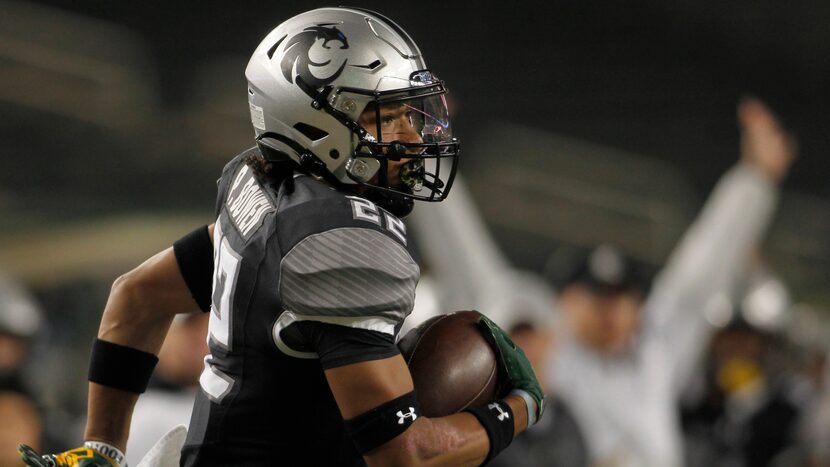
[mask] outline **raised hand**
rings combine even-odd
[[[771,110],[759,99],[752,97],[742,98],[739,103],[737,111],[738,119],[741,129],[741,157],[744,162],[754,166],[774,182],[779,182],[784,178],[796,156],[797,146],[795,139],[785,130]]]

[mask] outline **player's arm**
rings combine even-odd
[[[663,340],[670,345],[675,359],[675,386],[679,388],[704,346],[711,331],[701,313],[711,298],[724,293],[728,294],[747,264],[752,252],[769,226],[776,203],[777,193],[776,186],[785,176],[796,155],[796,144],[768,108],[758,99],[744,99],[738,107],[738,119],[741,129],[741,162],[724,175],[713,191],[702,210],[671,255],[667,264],[657,280],[648,305],[650,312],[645,315],[652,325],[663,334]]]
[[[479,327],[498,355],[500,391],[505,397],[496,406],[491,404],[442,418],[412,417],[418,413],[411,376],[401,355],[351,364],[326,370],[325,374],[353,440],[369,466],[444,465],[479,465],[495,456],[511,442],[514,436],[522,432],[540,416],[544,397],[524,353],[492,322],[484,318]],[[525,395],[513,395],[514,391]]]
[[[154,355],[158,354],[174,317],[179,313],[199,312],[202,305],[198,304],[191,289],[183,276],[179,260],[194,261],[181,255],[181,247],[178,253],[172,246],[150,258],[137,267],[114,281],[99,327],[98,340]],[[84,439],[111,443],[123,450],[126,446],[133,408],[140,393],[111,387],[91,381],[88,396],[88,416]],[[206,227],[208,236],[212,241],[213,225]],[[212,255],[208,258],[212,263]]]
[[[438,418],[418,417],[403,433],[364,453],[364,458],[369,466],[427,465],[481,465],[489,455],[490,445],[488,434],[474,415],[467,411],[449,416]],[[372,410],[413,391],[412,379],[402,356],[398,355],[386,359],[358,363],[326,371],[326,376],[345,420],[352,420]],[[517,396],[509,396],[502,401],[509,406],[513,415],[511,431],[516,435],[527,428],[527,410],[524,400]],[[393,416],[389,422],[393,430],[396,422]]]
[[[123,451],[126,445],[133,408],[140,394],[146,387],[158,353],[173,319],[177,313],[197,312],[209,305],[209,290],[195,284],[209,281],[212,265],[212,246],[213,224],[197,230],[177,241],[175,245],[153,256],[137,267],[114,281],[101,321],[90,364],[90,378],[85,446],[95,448],[99,453],[79,448],[69,452],[87,452],[91,455],[107,454],[112,463],[94,463],[88,465],[116,465],[123,462]],[[28,465],[62,465],[55,459],[71,459],[66,453],[41,457],[25,447],[20,451]]]
[[[791,136],[784,130],[771,111],[758,99],[746,99],[738,106],[738,118],[741,128],[741,156],[739,164],[722,177],[699,214],[671,255],[658,283],[661,288],[671,289],[673,295],[681,295],[683,300],[697,299],[704,300],[714,292],[718,292],[743,268],[750,253],[769,224],[777,196],[776,185],[783,179],[795,157],[795,144]]]

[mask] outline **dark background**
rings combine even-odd
[[[586,248],[601,242],[615,243],[632,256],[659,268],[719,177],[739,159],[739,134],[734,111],[741,96],[754,95],[765,100],[800,141],[800,156],[784,184],[782,202],[763,254],[802,300],[830,305],[830,159],[827,155],[830,91],[824,82],[830,74],[830,1],[643,1],[623,2],[573,1],[492,3],[435,1],[407,2],[364,1],[359,5],[389,15],[415,38],[430,68],[449,83],[453,124],[463,144],[461,171],[498,242],[516,265],[541,272],[551,254],[564,244]],[[216,179],[224,163],[253,143],[243,73],[250,53],[274,26],[294,15],[325,3],[290,1],[206,2],[118,2],[98,0],[11,2],[0,0],[0,53],[0,266],[42,291],[79,279],[105,284],[195,225],[211,222]]]
[[[830,3],[817,0],[786,2],[767,0],[717,1],[654,1],[620,2],[580,1],[522,2],[362,2],[360,6],[376,10],[395,19],[416,39],[432,68],[447,81],[456,99],[455,124],[461,136],[472,133],[485,121],[509,120],[669,160],[691,176],[695,184],[704,190],[732,163],[737,143],[733,110],[740,95],[753,94],[767,100],[799,138],[802,158],[794,168],[787,186],[799,191],[824,196],[830,195],[826,177],[830,169],[827,155],[830,93],[825,83],[830,73]],[[207,60],[222,55],[248,56],[261,38],[275,25],[300,11],[329,4],[295,1],[199,2],[123,2],[78,0],[39,2],[126,26],[149,42],[163,104],[172,107],[181,105],[194,70]],[[475,164],[475,154],[468,154],[464,164]],[[244,87],[243,69],[239,69],[239,89]]]

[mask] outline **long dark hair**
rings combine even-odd
[[[279,190],[280,185],[284,184],[288,193],[293,192],[294,186],[293,176],[295,172],[299,168],[297,164],[286,157],[276,160],[265,157],[261,151],[254,151],[245,158],[245,162],[253,171],[255,177],[261,184],[270,186],[276,190]]]

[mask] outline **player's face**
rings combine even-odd
[[[601,351],[609,353],[620,353],[627,349],[639,325],[640,311],[642,300],[639,293],[632,291],[626,291],[609,294],[599,294],[581,285],[574,285],[566,288],[562,294],[562,306],[577,336],[584,344]]]
[[[414,119],[416,111],[405,103],[391,103],[381,105],[378,114],[372,106],[362,113],[359,120],[360,125],[379,141],[384,142],[422,143],[423,141],[420,134],[415,125]],[[388,160],[387,169],[387,175],[390,186],[397,186],[400,182],[400,167],[410,159],[402,158],[398,160]],[[417,149],[410,148],[407,153],[418,153]],[[378,121],[380,130],[378,134]]]
[[[384,142],[400,141],[406,143],[419,143],[423,142],[419,133],[416,127],[414,119],[417,111],[405,103],[391,103],[381,105],[379,114],[380,126],[380,137],[378,134],[378,125],[377,114],[373,108],[369,108],[361,114],[359,122],[365,129],[377,139]]]

